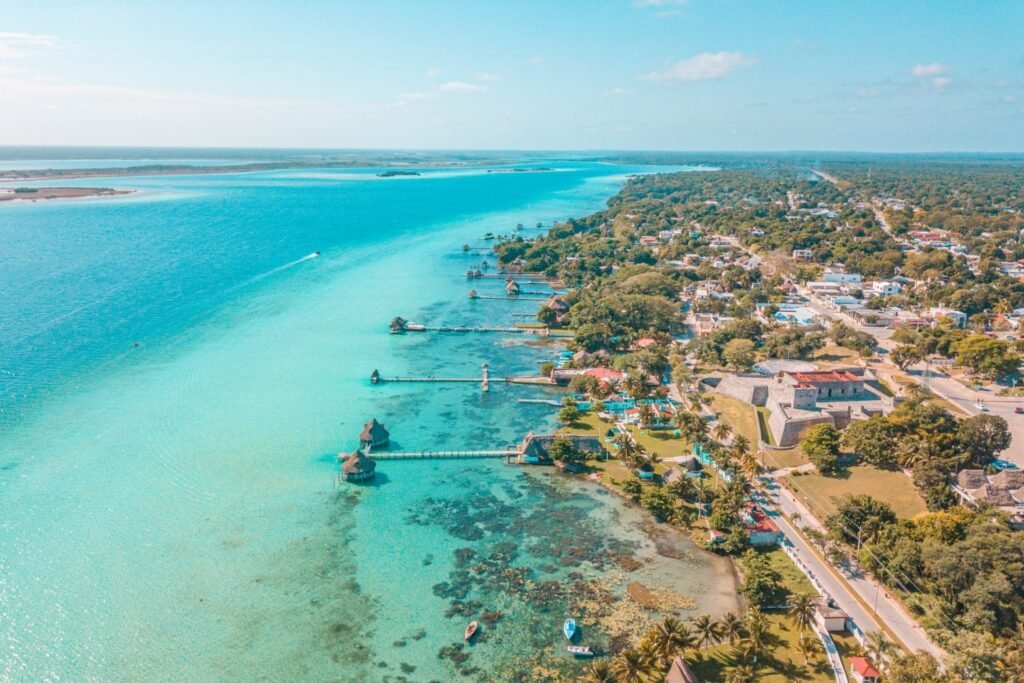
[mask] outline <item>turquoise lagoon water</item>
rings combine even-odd
[[[387,335],[385,326],[395,314],[422,322],[507,324],[536,303],[468,300],[464,270],[476,261],[459,250],[482,235],[598,210],[629,173],[655,170],[566,161],[557,173],[438,172],[436,176],[382,180],[371,175],[286,172],[236,175],[118,179],[117,185],[140,191],[126,198],[0,207],[0,680],[538,680],[541,670],[574,671],[558,628],[568,613],[580,617],[586,641],[605,646],[647,616],[620,599],[629,581],[695,598],[694,608],[720,612],[736,606],[729,566],[694,549],[687,539],[645,528],[642,517],[590,484],[488,460],[381,462],[373,485],[334,487],[335,453],[353,447],[362,422],[374,415],[390,427],[396,448],[500,448],[552,423],[550,407],[515,403],[518,397],[548,396],[542,388],[496,386],[485,395],[474,385],[369,385],[374,367],[386,374],[476,374],[485,361],[496,375],[530,373],[557,348],[498,335]],[[461,631],[471,618],[484,620],[483,638],[466,648]],[[500,292],[497,280],[472,283],[477,290]]]

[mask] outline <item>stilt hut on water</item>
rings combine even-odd
[[[367,481],[374,478],[376,464],[373,458],[368,456],[358,449],[349,454],[339,454],[339,458],[342,462],[341,467],[341,471],[343,478],[347,481]]]
[[[477,294],[476,290],[470,290],[468,295],[470,299],[474,299],[478,298],[478,294]]]
[[[369,450],[376,449],[387,448],[389,444],[389,431],[379,422],[374,418],[365,424],[360,436],[360,443],[362,448]]]
[[[514,296],[518,296],[520,292],[520,287],[513,279],[506,284],[506,294],[511,297]]]

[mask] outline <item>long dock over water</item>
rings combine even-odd
[[[506,458],[519,455],[519,451],[515,449],[508,449],[504,450],[468,450],[434,451],[430,450],[395,452],[371,452],[371,457],[377,460],[431,459],[453,459]]]

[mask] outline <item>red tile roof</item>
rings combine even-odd
[[[828,370],[828,371],[789,372],[788,374],[801,384],[806,384],[818,382],[850,382],[863,381],[863,378],[856,375],[848,371]]]
[[[852,670],[864,677],[872,677],[876,678],[880,677],[880,674],[876,668],[872,665],[870,661],[862,657],[850,657],[849,661],[851,666]]]
[[[597,367],[593,368],[587,369],[583,374],[597,378],[599,381],[606,382],[612,380],[620,380],[625,377],[624,373],[610,368]]]
[[[764,512],[760,507],[752,503],[748,503],[745,508],[745,511],[754,522],[749,524],[744,518],[744,528],[748,533],[767,532],[778,532],[779,528]]]

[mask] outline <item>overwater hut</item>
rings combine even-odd
[[[379,422],[374,418],[365,424],[360,436],[360,441],[361,447],[368,450],[375,449],[387,448],[389,444],[389,431]]]
[[[373,385],[377,383],[381,380],[379,370],[375,369],[371,372],[370,381]]]
[[[548,308],[549,308],[557,314],[564,314],[569,310],[569,306],[565,300],[558,296],[553,296],[546,304]]]
[[[474,290],[470,290],[467,296],[471,299],[477,299],[478,297],[478,293]]]
[[[406,329],[407,320],[397,316],[390,322],[389,330],[391,334],[398,334],[404,332]]]
[[[520,292],[520,288],[518,284],[513,279],[506,284],[505,290],[507,295],[511,297],[518,296]]]
[[[374,477],[376,464],[374,459],[368,456],[358,449],[349,454],[339,454],[339,458],[342,462],[341,467],[341,474],[346,481],[366,481],[370,480]]]
[[[468,243],[464,243],[462,247],[462,251],[466,252],[470,251],[470,246]]]
[[[607,453],[598,436],[545,434],[537,435],[531,432],[527,434],[520,446],[520,462],[531,464],[549,464],[553,461],[548,452],[551,445],[556,439],[564,439],[570,441],[576,449],[586,454],[589,458],[604,459]]]

